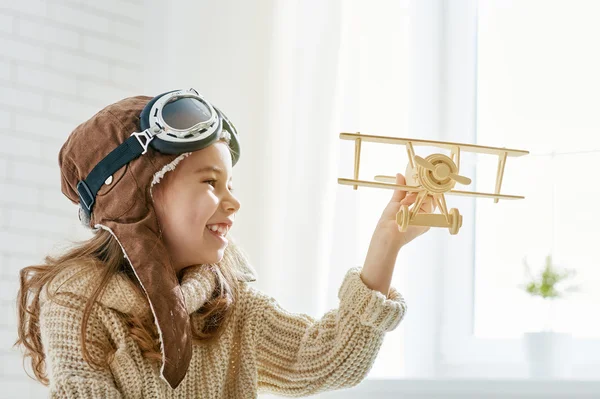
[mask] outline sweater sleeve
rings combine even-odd
[[[49,380],[50,398],[105,398],[116,399],[122,397],[114,382],[112,374],[108,368],[99,370],[91,367],[83,358],[81,343],[81,326],[83,314],[83,306],[70,298],[65,301],[66,305],[60,303],[61,299],[56,300],[48,301],[41,306],[40,313],[40,331],[42,343],[46,357],[46,366]],[[92,356],[102,353],[102,349],[108,342],[108,335],[97,315],[93,308],[88,322],[87,333],[87,348]]]
[[[307,396],[326,391],[352,387],[358,384],[366,377],[372,366],[382,344],[385,333],[394,330],[403,318],[406,310],[404,299],[393,286],[387,297],[380,292],[372,289],[365,285],[360,276],[362,268],[356,267],[348,270],[338,292],[339,304],[338,308],[327,312],[318,321],[308,315],[291,313],[282,308],[273,298],[263,294],[260,324],[257,328],[257,359],[258,389],[262,392],[268,392],[285,396]]]

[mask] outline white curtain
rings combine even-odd
[[[149,24],[148,38],[146,86],[150,95],[180,87],[194,87],[223,110],[238,128],[242,144],[240,161],[234,169],[234,185],[242,205],[231,234],[249,255],[259,275],[257,287],[274,296],[289,310],[317,315],[327,307],[328,278],[332,269],[330,259],[334,236],[332,232],[336,209],[339,118],[340,62],[340,38],[342,26],[342,7],[340,1],[271,1],[249,2],[230,1],[210,2],[178,1],[166,5],[155,2],[149,7],[150,19],[161,23]],[[349,259],[335,259],[346,271],[351,265]],[[343,246],[355,247],[353,240],[343,240]]]
[[[148,65],[145,84],[151,94],[192,85],[229,115],[241,133],[242,155],[234,170],[234,186],[242,203],[232,234],[250,257],[258,273],[257,288],[275,297],[288,311],[306,313],[318,317],[338,304],[337,291],[348,268],[362,265],[373,229],[392,192],[338,185],[337,177],[352,177],[354,149],[352,142],[338,139],[341,131],[407,137],[440,139],[440,112],[437,98],[441,77],[436,45],[440,32],[427,30],[434,0],[415,2],[387,0],[368,5],[356,0],[341,1],[293,0],[196,2],[188,0],[165,4],[150,0],[149,21],[160,21],[147,29]],[[397,375],[400,368],[408,375],[431,376],[436,337],[434,308],[441,280],[435,276],[440,253],[434,249],[440,233],[433,231],[400,253],[393,283],[406,297],[410,311],[400,330],[387,337],[378,360],[378,374]],[[403,150],[363,145],[364,151],[380,152],[368,162],[381,174],[404,172],[407,161]],[[406,334],[412,343],[403,348],[399,336]],[[370,170],[360,178],[373,180]],[[400,51],[400,40],[411,42]],[[407,21],[421,21],[421,26]]]

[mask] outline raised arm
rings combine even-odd
[[[386,333],[395,329],[403,318],[406,310],[405,302],[395,288],[391,286],[387,299],[381,292],[368,288],[360,277],[361,268],[357,267],[348,270],[338,292],[339,307],[326,313],[319,321],[308,315],[287,312],[271,297],[256,291],[261,309],[257,336],[258,388],[260,392],[269,392],[286,396],[305,396],[332,390],[353,387],[364,379],[373,365]]]

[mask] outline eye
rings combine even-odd
[[[204,183],[208,183],[212,186],[214,187],[217,180],[215,179],[208,179],[210,180],[205,180]],[[229,187],[231,188],[228,188],[230,192],[234,192],[234,188],[233,187]]]

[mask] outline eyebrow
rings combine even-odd
[[[225,174],[224,170],[214,165],[209,165],[211,166],[200,167],[202,168],[197,169],[195,173],[200,173],[207,172],[212,171],[210,172],[215,172],[218,174],[223,175]],[[230,177],[230,180],[234,179],[232,178],[234,177]]]

